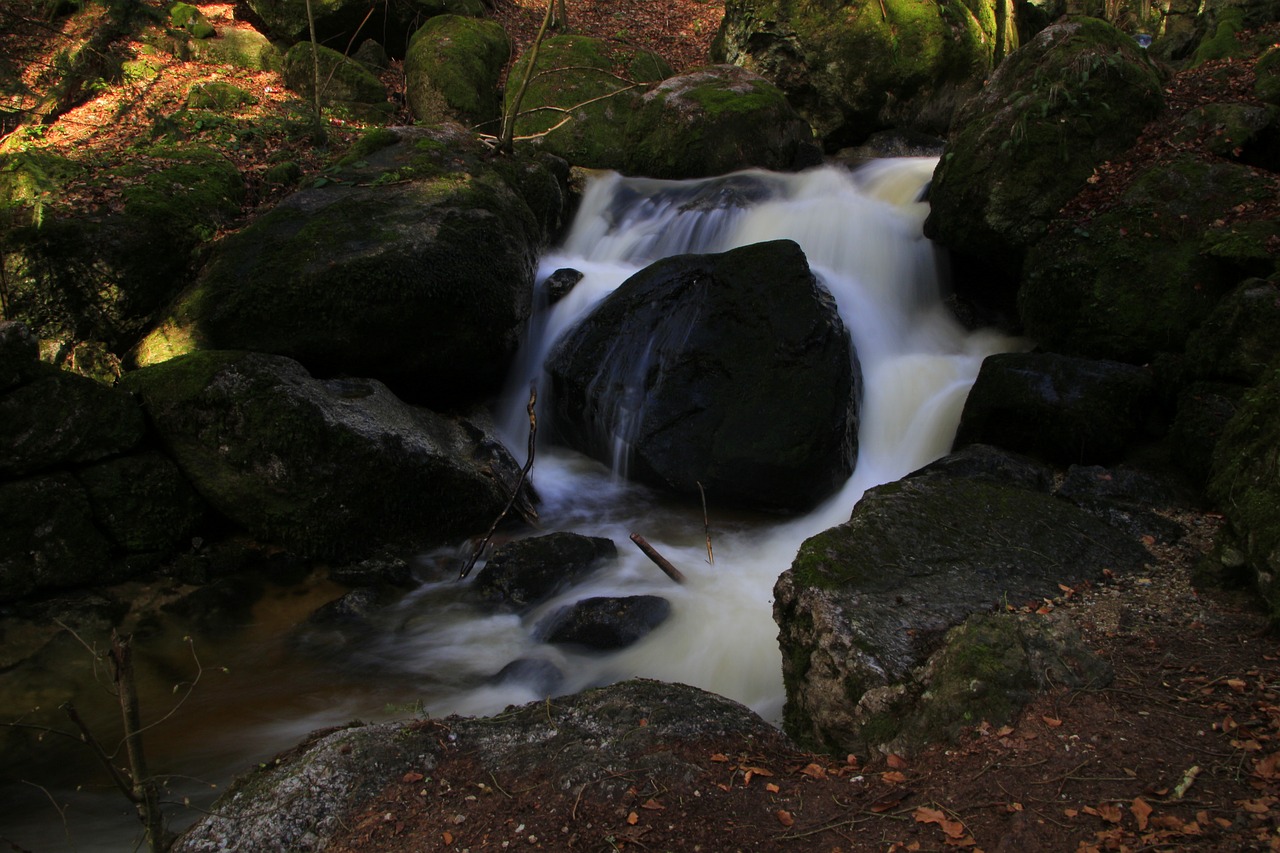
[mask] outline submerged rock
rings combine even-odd
[[[582,600],[573,605],[562,608],[538,626],[535,633],[549,643],[575,644],[602,651],[625,648],[642,639],[666,620],[670,613],[670,603],[660,596],[639,595],[622,597],[595,597]]]
[[[484,600],[521,610],[529,608],[585,576],[606,561],[616,558],[618,550],[612,540],[566,532],[559,532],[513,541],[497,549],[477,575],[473,587],[474,593]]]
[[[798,244],[774,240],[715,255],[684,255],[661,260],[628,279],[558,343],[545,364],[551,380],[554,429],[573,447],[607,463],[622,449],[629,478],[695,496],[702,486],[709,500],[783,511],[808,509],[837,489],[850,476],[856,457],[857,409],[861,385],[860,367],[831,295],[817,283]]]

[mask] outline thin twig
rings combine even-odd
[[[460,571],[459,580],[466,578],[489,543],[499,525],[511,510],[520,495],[529,472],[534,462],[537,426],[536,415],[537,387],[535,383],[531,383],[527,409],[530,425],[527,450],[527,460],[520,473],[518,480],[506,505],[494,521],[479,545],[472,553]]]
[[[706,500],[705,491],[700,481],[696,481],[698,486],[701,498],[704,518],[704,530],[709,564],[714,565],[714,558]]]

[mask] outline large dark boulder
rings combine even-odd
[[[1005,6],[998,2],[945,0],[937,3],[866,2],[778,3],[773,0],[729,0],[713,54],[716,59],[745,67],[778,85],[831,150],[862,142],[874,131],[895,127],[937,134],[946,132],[955,109],[979,89],[996,62],[1017,44],[1011,17],[1000,15]]]
[[[140,408],[126,393],[42,363],[33,363],[34,377],[23,385],[0,394],[0,476],[21,475],[72,464],[96,461],[129,451],[141,442],[144,434],[144,423]]]
[[[39,363],[39,343],[37,338],[25,324],[9,321],[0,322],[0,392],[6,391],[35,377],[40,370]]]
[[[457,125],[379,130],[367,137],[332,184],[298,192],[223,242],[197,282],[182,295],[169,318],[148,336],[134,354],[139,365],[153,364],[195,349],[248,349],[293,357],[318,375],[360,375],[380,379],[407,399],[446,403],[481,399],[499,388],[530,312],[537,257],[563,213],[563,176],[539,161],[511,157],[489,163],[484,147]]]
[[[1148,369],[1116,362],[1094,361],[1051,353],[1004,353],[985,358],[965,404],[953,446],[958,448],[975,443],[991,444],[1057,463],[1108,463],[1116,460],[1132,442],[1142,436],[1156,399],[1154,379]]]
[[[559,342],[545,364],[550,376],[555,429],[569,445],[609,463],[621,443],[627,450],[627,476],[684,494],[698,494],[700,485],[710,500],[777,510],[805,510],[833,492],[851,473],[856,457],[857,411],[862,376],[852,344],[830,295],[817,283],[798,244],[776,240],[715,255],[686,255],[661,260],[630,278]]]
[[[1162,75],[1131,37],[1099,20],[1079,19],[1058,23],[1042,31],[999,65],[987,86],[960,110],[930,191],[931,210],[925,233],[955,252],[972,257],[1013,277],[1020,270],[1025,252],[1045,236],[1049,223],[1066,201],[1079,191],[1098,164],[1123,152],[1163,106]]]
[[[109,541],[94,523],[89,499],[84,487],[68,472],[59,472],[0,483],[0,602],[10,601],[33,593],[122,580],[111,568]]]
[[[414,547],[452,542],[486,529],[506,505],[518,478],[518,467],[507,451],[477,421],[443,416],[403,404],[378,381],[361,379],[315,380],[295,361],[277,356],[239,352],[203,351],[128,374],[123,383],[142,398],[149,419],[170,453],[203,497],[219,512],[262,539],[284,545],[299,554],[357,558],[376,553],[380,545]]]
[[[580,579],[605,562],[617,556],[616,545],[609,539],[566,532],[559,532],[512,541],[497,549],[478,573],[472,590],[483,600],[523,610],[549,597],[558,590]]]
[[[624,172],[658,178],[680,179],[718,175],[750,167],[781,170],[816,164],[821,159],[808,123],[797,114],[780,89],[766,79],[739,67],[723,65],[706,67],[671,77],[645,93],[628,123]]]
[[[1252,385],[1264,377],[1272,366],[1280,362],[1280,337],[1275,333],[1280,326],[1280,273],[1266,280],[1252,279],[1245,282],[1220,302],[1187,341],[1186,360],[1189,370],[1198,378]]]
[[[387,99],[386,88],[372,72],[358,61],[334,49],[320,45],[313,46],[308,42],[302,42],[293,46],[284,56],[282,66],[285,83],[292,90],[300,94],[310,103],[316,102],[317,65],[320,85],[319,101],[326,106],[337,109],[363,120],[376,122],[379,118],[388,120],[395,111]]]
[[[1065,353],[1143,363],[1163,352],[1181,353],[1193,331],[1210,316],[1218,302],[1248,276],[1274,274],[1279,257],[1280,227],[1264,210],[1276,193],[1271,177],[1248,166],[1223,161],[1186,157],[1142,170],[1113,204],[1086,221],[1057,223],[1026,255],[1023,286],[1018,293],[1018,309],[1027,334],[1046,348]]]
[[[137,157],[94,169],[92,180],[121,185],[118,204],[89,208],[66,196],[75,183],[90,177],[85,164],[41,150],[0,155],[0,204],[9,208],[5,227],[0,229],[0,249],[5,255],[6,318],[26,323],[42,340],[102,341],[117,354],[132,346],[181,290],[195,251],[238,215],[245,190],[240,172],[225,156],[204,147],[155,145],[137,152]]]
[[[460,779],[476,773],[500,790],[521,790],[520,782],[567,794],[570,807],[576,799],[593,808],[615,808],[638,774],[658,787],[704,772],[689,756],[786,753],[794,747],[772,726],[739,703],[692,687],[645,680],[633,680],[578,694],[535,702],[491,718],[396,722],[323,731],[242,778],[174,846],[175,853],[213,853],[224,849],[252,853],[327,848],[336,837],[351,845],[361,818],[379,805],[388,784],[401,784],[409,772],[441,779]]]
[[[947,632],[975,614],[1035,603],[1059,593],[1059,584],[1071,585],[1099,576],[1105,568],[1120,572],[1138,567],[1148,555],[1133,539],[1090,513],[1050,495],[987,479],[959,478],[939,469],[869,490],[855,508],[849,521],[806,540],[775,588],[774,616],[779,625],[786,690],[785,730],[804,745],[841,754],[890,741],[898,735],[904,696],[916,670],[937,650]]]

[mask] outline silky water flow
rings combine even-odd
[[[508,445],[522,462],[529,426],[526,408],[531,382],[545,395],[541,366],[556,339],[634,273],[662,256],[716,252],[784,237],[799,243],[819,280],[833,295],[860,358],[864,384],[856,471],[840,492],[804,516],[785,520],[707,505],[714,562],[708,559],[703,509],[696,501],[670,499],[626,481],[627,427],[645,400],[625,391],[612,407],[613,463],[610,467],[542,441],[532,471],[543,532],[565,530],[613,539],[620,558],[526,615],[495,613],[473,605],[457,577],[457,549],[422,556],[419,587],[375,616],[376,630],[361,637],[339,636],[330,628],[295,627],[308,611],[342,591],[324,584],[275,591],[256,606],[252,624],[234,636],[196,637],[196,649],[211,671],[171,720],[147,733],[153,769],[225,783],[313,729],[354,719],[375,720],[421,714],[489,714],[508,706],[637,676],[692,684],[738,700],[772,721],[780,720],[783,702],[780,655],[771,610],[773,585],[806,537],[846,520],[865,489],[898,478],[948,452],[968,390],[985,355],[1016,348],[1019,342],[992,332],[965,331],[944,308],[935,247],[921,235],[928,204],[920,200],[937,163],[932,157],[875,161],[852,171],[830,165],[794,175],[751,171],[713,179],[673,182],[602,174],[592,177],[569,235],[540,265],[539,289],[554,270],[571,267],[584,275],[569,293],[550,307],[542,293],[496,416]],[[63,745],[21,773],[47,777],[40,788],[21,782],[1,785],[0,823],[11,840],[42,850],[126,849],[138,828],[129,806],[112,791],[74,793],[98,773],[91,758]],[[534,627],[557,609],[587,597],[638,594],[663,596],[672,604],[669,620],[631,648],[605,655],[540,643]],[[172,667],[153,667],[142,699],[147,710],[170,707],[174,681],[191,667],[184,645],[175,637]],[[683,571],[688,583],[676,586],[628,540],[638,532]],[[217,792],[192,781],[174,791],[206,805]],[[56,706],[61,682],[29,689]],[[667,346],[687,332],[678,318],[662,332]],[[494,678],[517,660],[524,678]],[[172,822],[183,826],[196,816],[176,808]],[[109,702],[97,719],[111,724]],[[64,818],[50,803],[69,805]]]

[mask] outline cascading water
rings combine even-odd
[[[528,383],[541,380],[541,366],[556,339],[632,274],[658,258],[676,254],[720,252],[760,241],[789,238],[801,245],[815,274],[834,296],[859,354],[864,382],[857,469],[842,490],[805,517],[785,520],[708,506],[715,563],[709,562],[701,506],[661,496],[580,455],[542,443],[532,472],[545,532],[564,530],[612,538],[620,551],[616,562],[525,615],[495,614],[473,605],[456,579],[456,564],[424,557],[422,586],[376,616],[374,630],[360,638],[291,628],[306,600],[291,590],[260,606],[244,636],[197,638],[202,659],[231,667],[227,681],[209,680],[174,720],[148,734],[152,759],[175,772],[224,780],[296,741],[307,731],[353,718],[401,717],[415,703],[431,715],[492,713],[507,706],[637,675],[693,684],[742,701],[769,719],[779,720],[783,701],[780,658],[771,611],[772,586],[806,537],[845,520],[864,489],[902,476],[948,451],[965,397],[984,356],[1016,347],[1016,342],[991,333],[966,333],[943,308],[934,247],[921,235],[928,204],[918,201],[937,161],[915,158],[876,162],[853,172],[830,166],[795,175],[751,171],[705,181],[669,182],[602,174],[591,181],[566,242],[542,260],[541,277],[563,267],[583,272],[583,279],[555,305],[537,311],[498,414],[510,448],[526,446]],[[535,635],[538,622],[562,606],[593,595],[662,595],[673,604],[670,619],[642,641],[620,652],[604,655],[545,644]],[[63,835],[60,817],[25,788],[29,803],[0,817],[6,821],[43,811],[50,816],[27,836],[44,849]],[[627,541],[631,532],[640,533],[685,572],[687,584],[675,586]],[[628,415],[645,401],[623,393],[607,428],[617,440],[616,471],[625,471]],[[143,703],[166,708],[168,683],[157,680]],[[126,815],[115,824],[126,840],[136,827]],[[78,850],[90,849],[93,830],[79,829]],[[91,764],[55,783],[71,788]],[[522,677],[495,677],[516,660]],[[676,342],[682,333],[679,321],[662,334]],[[337,589],[316,589],[320,601]],[[102,850],[121,846],[104,839]]]

